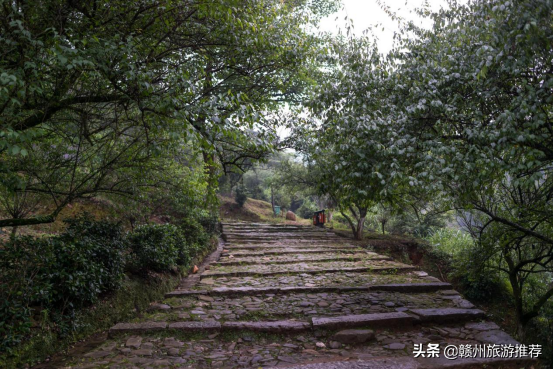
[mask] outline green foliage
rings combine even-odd
[[[138,226],[129,236],[129,242],[132,253],[131,256],[131,263],[132,267],[142,271],[151,270],[159,272],[170,271],[176,266],[179,256],[179,250],[182,250],[184,255],[187,247],[185,240],[181,232],[177,226],[170,224],[147,224]]]
[[[27,237],[18,237],[5,244],[0,249],[0,296],[3,303],[1,308],[4,313],[0,325],[4,338],[0,346],[5,349],[17,343],[28,333],[32,314],[43,311],[52,311],[55,318],[59,321],[58,327],[67,335],[69,327],[67,323],[74,315],[76,310],[96,302],[100,294],[117,289],[121,281],[124,265],[124,253],[126,245],[120,226],[109,222],[96,222],[85,216],[76,219],[68,220],[69,225],[67,231],[57,236],[39,238]]]
[[[235,200],[239,207],[242,208],[247,200],[248,196],[247,197],[248,194],[246,189],[244,186],[240,184],[235,189]]]
[[[316,204],[311,201],[308,200],[304,201],[301,207],[297,209],[296,214],[300,215],[302,218],[306,219],[310,219],[313,217],[313,213],[318,210]]]
[[[264,158],[278,143],[275,127],[278,123],[269,112],[278,110],[283,100],[295,104],[307,85],[309,75],[316,72],[321,39],[310,31],[323,14],[335,9],[337,1],[298,0],[290,3],[277,0],[248,1],[226,0],[218,2],[161,0],[155,4],[114,0],[83,4],[33,0],[23,4],[3,3],[0,12],[0,53],[0,148],[1,152],[0,191],[2,211],[1,226],[18,226],[53,222],[65,206],[73,200],[106,194],[145,197],[143,189],[168,185],[164,180],[188,165],[183,158],[192,146],[196,156],[200,155],[207,169],[205,199],[212,206],[218,171],[242,171]],[[39,209],[49,209],[43,215]]]
[[[29,334],[31,326],[31,313],[28,307],[22,303],[21,298],[12,298],[8,299],[8,294],[4,291],[0,289],[0,295],[2,298],[0,304],[0,316],[2,317],[0,321],[0,336],[2,339],[0,342],[0,352],[11,352],[11,348],[21,343],[24,338]]]
[[[396,35],[396,47],[385,58],[378,52],[369,36],[338,38],[332,45],[328,68],[323,73],[307,104],[314,118],[295,129],[298,150],[302,150],[320,178],[319,191],[335,198],[341,211],[348,210],[352,213],[380,204],[397,211],[415,204],[417,214],[423,214],[435,198],[446,204],[445,209],[462,209],[474,218],[468,225],[475,240],[476,254],[467,256],[471,263],[482,259],[480,274],[469,272],[477,281],[485,281],[487,275],[500,276],[509,282],[520,328],[529,323],[553,297],[553,234],[551,201],[553,190],[553,138],[551,132],[553,75],[550,67],[553,62],[551,17],[553,2],[546,0],[527,0],[515,1],[494,0],[483,2],[470,2],[465,5],[449,1],[449,7],[434,12],[428,8],[420,9],[419,15],[434,21],[432,29],[419,28],[413,23],[405,23]],[[538,285],[533,280],[535,274],[541,275]],[[489,287],[477,286],[478,290],[491,291]]]
[[[195,217],[190,217],[179,219],[176,223],[180,232],[180,237],[185,239],[179,243],[177,264],[185,266],[188,266],[194,257],[198,257],[208,244],[210,236],[216,233],[216,229],[218,222],[217,217],[204,211],[204,214],[199,214]]]
[[[111,291],[117,289],[120,284],[122,275],[125,265],[125,259],[124,255],[128,247],[127,242],[121,226],[107,221],[94,221],[89,214],[83,214],[76,218],[68,219],[64,221],[69,225],[62,236],[67,243],[72,243],[83,249],[91,248],[91,256],[96,263],[101,263],[104,274],[102,278],[102,291]]]
[[[434,248],[451,256],[457,256],[466,252],[468,252],[474,248],[474,241],[470,234],[461,230],[452,228],[439,228],[434,230],[425,238]]]
[[[59,328],[59,324],[49,312],[44,310],[39,317],[35,319],[35,323],[40,325],[31,330],[32,335],[25,337],[21,336],[24,340],[15,347],[10,347],[6,350],[0,348],[0,368],[20,368],[42,362],[48,357],[65,350],[69,347],[95,333],[107,330],[115,324],[122,321],[129,321],[137,317],[137,313],[146,311],[152,301],[158,301],[163,298],[164,294],[175,289],[181,279],[180,275],[167,274],[146,279],[142,276],[132,276],[125,278],[120,288],[91,307],[78,310],[72,320],[71,335],[63,335]],[[22,315],[24,309],[18,312]],[[13,334],[14,330],[7,332]]]

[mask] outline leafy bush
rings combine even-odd
[[[297,209],[296,213],[300,216],[305,219],[310,219],[313,217],[313,213],[318,210],[316,206],[313,202],[307,200]]]
[[[128,247],[126,238],[120,225],[105,221],[95,221],[90,219],[89,215],[85,214],[77,218],[64,220],[68,225],[66,232],[61,236],[66,242],[73,243],[79,247],[86,249],[90,249],[90,256],[93,257],[95,262],[101,265],[104,273],[102,285],[102,291],[109,291],[114,290],[120,286],[122,276],[124,271],[125,263],[124,253]]]
[[[392,217],[389,226],[390,232],[396,234],[407,234],[414,235],[418,237],[428,237],[432,235],[436,232],[436,229],[441,229],[452,230],[449,228],[445,228],[448,214],[436,213],[429,212],[424,214],[420,214],[418,218],[413,211],[406,211],[402,213]]]
[[[486,301],[500,296],[505,289],[500,277],[497,273],[493,273],[486,267],[485,263],[491,261],[484,256],[481,250],[469,234],[460,230],[449,228],[442,228],[435,231],[425,239],[432,244],[433,249],[445,254],[451,259],[452,271],[451,275],[459,285],[466,297],[473,300]]]
[[[30,309],[26,306],[18,298],[7,298],[8,294],[4,291],[0,291],[0,342],[0,352],[10,352],[10,348],[20,343],[26,335],[30,332],[31,324],[31,316]]]
[[[169,271],[176,266],[179,256],[179,249],[186,249],[186,242],[179,228],[171,224],[145,224],[137,227],[133,232],[129,234],[129,241],[132,252],[131,257],[131,261],[132,267],[142,271],[149,270],[160,272]]]
[[[119,225],[107,222],[98,222],[88,219],[86,215],[66,222],[70,225],[65,232],[58,236],[41,238],[25,237],[18,237],[0,247],[0,302],[0,333],[3,338],[0,344],[0,349],[6,349],[20,342],[23,337],[29,333],[32,311],[43,311],[57,317],[60,326],[68,326],[67,321],[71,319],[76,309],[96,302],[101,293],[116,289],[119,285],[123,274],[125,242]]]
[[[203,227],[204,233],[208,233],[201,238],[207,242],[209,236],[219,233],[219,218],[217,213],[211,213],[207,211],[201,211],[197,216],[197,220],[199,224]]]
[[[203,213],[203,212],[195,217],[189,217],[181,219],[176,223],[185,239],[186,247],[180,250],[178,261],[180,265],[187,265],[191,262],[193,258],[199,256],[209,243],[210,236],[216,233],[218,224],[218,217],[207,212]]]
[[[235,192],[235,200],[239,207],[242,208],[247,200],[247,192],[246,188],[242,185],[240,185],[236,187]]]
[[[433,247],[452,256],[468,250],[474,247],[474,242],[472,238],[469,234],[458,229],[448,228],[439,228],[430,233],[425,239],[432,244]]]

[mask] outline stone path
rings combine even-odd
[[[118,324],[110,329],[110,339],[72,364],[72,368],[263,368],[283,367],[311,369],[322,368],[531,368],[533,361],[502,358],[448,360],[444,358],[414,357],[414,344],[437,343],[442,349],[448,345],[512,344],[516,342],[450,286],[412,267],[358,247],[326,230],[304,226],[231,223],[224,225],[223,243],[200,268],[199,273],[184,279],[178,289],[167,294],[165,300],[152,304],[149,312],[139,320]]]

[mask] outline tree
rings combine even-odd
[[[27,225],[53,221],[65,205],[78,198],[93,196],[101,192],[127,193],[132,186],[128,181],[133,170],[139,170],[168,140],[193,136],[202,145],[212,184],[216,179],[217,154],[222,167],[239,166],[263,157],[275,144],[272,123],[261,112],[273,109],[283,100],[295,100],[300,93],[318,46],[319,38],[307,34],[306,25],[333,8],[333,1],[297,1],[286,3],[274,0],[213,2],[201,0],[172,1],[168,0],[136,2],[98,0],[86,3],[48,1],[44,2],[3,2],[0,8],[0,119],[1,181],[12,216],[0,221],[1,226]],[[31,218],[19,218],[31,212],[14,211],[28,194],[47,194],[54,204],[46,214],[36,214]],[[40,160],[51,160],[47,176]]]
[[[386,98],[388,81],[388,72],[381,67],[383,63],[377,49],[366,38],[354,39],[336,40],[331,54],[332,62],[328,73],[322,76],[320,85],[316,87],[308,103],[308,108],[314,120],[308,124],[295,127],[295,140],[297,149],[304,153],[309,163],[308,167],[316,171],[319,194],[329,196],[349,223],[355,239],[362,239],[365,220],[368,210],[377,203],[385,203],[398,207],[403,197],[399,195],[409,180],[405,174],[408,158],[397,154],[396,140],[398,135],[381,117],[386,113],[380,106],[382,100]]]
[[[511,283],[519,322],[519,334],[523,338],[526,325],[551,298],[552,234],[553,163],[552,98],[553,77],[550,17],[553,5],[550,1],[532,0],[510,1],[495,0],[487,2],[472,2],[465,6],[450,2],[450,7],[433,13],[423,8],[421,15],[429,14],[434,21],[433,29],[426,30],[407,23],[397,35],[397,45],[387,58],[369,57],[370,49],[365,46],[339,58],[339,67],[332,73],[339,78],[322,87],[317,104],[322,106],[320,136],[329,135],[328,158],[318,159],[331,172],[331,163],[337,166],[330,177],[342,180],[342,191],[363,191],[363,182],[354,180],[356,175],[365,180],[369,189],[391,204],[410,199],[404,194],[424,192],[449,197],[451,206],[460,210],[471,210],[478,215],[480,230],[474,234],[490,259],[499,258],[498,266]],[[542,281],[541,287],[530,290],[527,283]]]
[[[433,15],[434,27],[429,31],[408,27],[419,38],[403,39],[394,54],[397,82],[391,93],[389,120],[401,121],[403,149],[415,151],[418,172],[414,185],[429,186],[434,183],[448,193],[457,209],[470,209],[478,215],[478,232],[473,232],[482,247],[488,250],[482,254],[500,258],[498,267],[507,277],[512,287],[519,324],[519,336],[524,337],[525,327],[553,295],[551,282],[543,283],[531,292],[527,285],[533,280],[551,281],[553,264],[552,211],[553,180],[551,176],[553,133],[551,129],[553,79],[550,16],[553,6],[550,1],[527,0],[515,2],[497,1],[450,7]]]

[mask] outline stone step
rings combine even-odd
[[[417,309],[439,308],[444,309],[458,307],[457,300],[441,299],[441,292],[418,293],[413,294],[371,290],[351,289],[347,291],[319,292],[300,291],[281,293],[269,289],[265,294],[215,295],[204,295],[172,297],[164,300],[162,304],[152,304],[145,319],[171,322],[176,321],[200,319],[204,321],[247,321],[255,318],[261,320],[288,319],[292,317],[302,320],[307,320],[314,317],[330,317],[350,315],[404,312],[414,316],[410,311]]]
[[[236,330],[245,331],[275,333],[295,333],[313,329],[311,323],[306,321],[284,320],[279,321],[243,321],[229,322],[195,321],[186,321],[170,323],[164,322],[123,323],[119,323],[109,329],[109,336],[112,337],[122,334],[141,334],[174,330],[175,331],[205,332],[216,331],[234,331]]]
[[[271,255],[299,254],[314,254],[326,253],[330,252],[338,254],[355,252],[357,250],[362,251],[362,249],[348,248],[326,248],[315,247],[311,248],[288,248],[284,249],[274,248],[265,248],[267,249],[254,248],[254,250],[263,250],[261,251],[234,251],[237,250],[248,250],[244,249],[236,248],[228,249],[229,252],[225,252],[220,255],[225,257],[229,255],[233,255],[235,257],[244,257],[248,256],[255,257],[253,256],[260,257]]]
[[[345,273],[341,272],[326,274],[297,274],[289,275],[259,276],[260,275],[236,277],[205,278],[199,282],[194,289],[204,289],[208,290],[219,287],[293,287],[311,287],[342,286],[355,286],[378,285],[416,283],[433,283],[441,281],[433,277],[417,275],[418,271],[412,271],[412,272],[396,274],[360,273]],[[191,287],[184,285],[180,289],[188,290]]]
[[[330,235],[335,236],[337,235],[333,232],[315,229],[304,230],[298,229],[240,229],[232,229],[224,228],[222,232],[229,235],[234,235],[246,237],[247,236],[253,236],[261,234],[269,235],[276,234],[308,235],[321,236]]]
[[[454,369],[478,369],[482,368],[515,369],[533,368],[537,363],[536,359],[524,358],[458,358],[454,360],[449,360],[444,357],[436,358],[424,358],[402,357],[387,356],[372,358],[369,357],[358,360],[350,360],[346,361],[338,360],[328,361],[317,363],[307,363],[296,365],[288,365],[286,369],[437,369],[441,368]],[[278,367],[271,367],[268,369],[279,369],[283,367],[279,365]]]
[[[222,222],[220,223],[224,226],[241,226],[260,227],[258,226],[265,227],[303,227],[307,228],[309,227],[313,227],[312,225],[292,224],[287,224],[267,223],[247,222],[243,222],[237,221],[239,222]]]
[[[280,229],[270,228],[248,229],[232,229],[224,228],[222,232],[226,234],[239,235],[254,235],[262,233],[266,233],[270,234],[277,233],[283,233],[306,234],[328,234],[335,235],[335,233],[328,231],[313,228],[305,230],[305,229],[282,228]]]
[[[282,275],[305,274],[324,274],[340,272],[353,273],[385,273],[389,272],[396,273],[401,273],[415,270],[416,268],[412,266],[404,265],[406,266],[393,266],[351,267],[329,268],[294,270],[274,270],[270,271],[250,270],[233,270],[224,272],[212,271],[211,270],[204,273],[200,276],[200,279],[210,278],[225,277],[252,276],[267,276]],[[294,265],[292,264],[283,264],[286,265]]]
[[[346,244],[324,244],[316,243],[312,244],[292,243],[285,244],[277,243],[271,244],[225,244],[225,249],[232,250],[254,250],[269,251],[281,249],[299,250],[306,249],[326,249],[331,251],[337,249],[350,249],[347,251],[358,250],[364,250],[357,246]]]
[[[314,231],[290,230],[268,230],[242,231],[240,230],[234,231],[225,230],[221,233],[229,237],[236,237],[245,238],[262,236],[267,237],[271,236],[280,237],[290,236],[293,237],[305,237],[309,236],[316,237],[339,237],[334,232]]]
[[[262,225],[247,225],[227,224],[223,224],[223,229],[238,230],[256,230],[260,229],[281,230],[285,229],[308,231],[328,231],[328,229],[317,227],[310,225],[272,225],[268,224]]]
[[[283,243],[292,242],[302,242],[306,241],[310,243],[321,242],[321,241],[327,243],[331,242],[338,243],[342,243],[345,241],[343,239],[335,237],[316,237],[310,236],[306,237],[302,236],[293,236],[285,235],[287,236],[276,235],[272,237],[268,236],[250,237],[240,237],[223,235],[222,237],[225,242],[230,243],[272,243],[279,242]]]
[[[249,295],[272,294],[303,293],[345,292],[354,291],[383,291],[409,293],[422,293],[433,292],[441,290],[450,290],[451,284],[443,282],[435,282],[433,283],[419,283],[397,284],[378,285],[356,286],[338,286],[302,287],[298,286],[286,287],[266,287],[262,288],[248,287],[237,287],[233,288],[223,287],[214,288],[210,290],[177,290],[167,293],[164,297],[178,297],[194,295],[208,295],[212,296],[227,295]]]
[[[123,333],[133,333],[156,332],[168,330],[194,331],[241,330],[248,330],[260,332],[279,333],[296,332],[314,329],[335,329],[367,327],[371,328],[400,329],[404,330],[412,328],[413,324],[418,323],[418,318],[404,312],[388,312],[384,313],[364,314],[356,314],[326,317],[313,317],[311,322],[294,320],[260,321],[226,321],[222,323],[215,321],[144,322],[140,323],[120,323],[110,328],[108,335],[112,336]],[[424,323],[442,324],[454,322],[458,324],[484,317],[484,313],[476,309],[473,314],[467,309],[416,309],[420,310],[433,310],[434,314],[425,318]],[[437,314],[437,310],[443,310]],[[465,310],[462,314],[459,310]]]
[[[312,369],[371,369],[500,368],[526,368],[529,360],[489,359],[474,359],[414,358],[414,344],[440,343],[443,350],[445,343],[459,345],[504,344],[516,345],[516,341],[492,322],[484,321],[484,313],[462,298],[450,285],[404,264],[378,259],[385,256],[366,252],[350,240],[338,237],[331,231],[310,226],[232,222],[224,222],[223,228],[227,242],[219,245],[218,252],[200,267],[200,271],[183,280],[178,290],[166,294],[166,301],[152,304],[142,317],[143,322],[117,324],[108,331],[111,339],[65,366],[77,369],[90,369],[100,367],[168,367],[193,368],[282,367]]]
[[[248,242],[255,243],[262,243],[263,240],[268,243],[283,242],[289,242],[293,243],[302,242],[312,243],[321,242],[327,243],[331,242],[338,243],[344,243],[351,242],[346,239],[330,237],[319,237],[315,238],[311,237],[306,238],[296,237],[286,237],[288,238],[274,236],[276,237],[267,237],[262,240],[258,240],[254,238],[224,238],[225,242],[230,243],[234,241],[238,243],[244,243]]]
[[[326,257],[310,258],[303,258],[285,259],[263,260],[245,260],[238,258],[231,259],[225,258],[225,261],[221,261],[213,263],[213,265],[222,266],[249,265],[276,264],[288,264],[297,263],[298,261],[307,262],[321,262],[344,261],[351,261],[374,260],[386,260],[390,261],[392,258],[385,256],[376,256],[372,257],[366,256],[355,256],[357,257],[349,256],[324,256]]]
[[[333,317],[316,317],[312,319],[313,328],[332,329],[352,328],[361,327],[381,328],[385,327],[386,329],[395,328],[399,328],[406,329],[410,328],[415,320],[412,316],[403,312],[395,312],[393,313],[361,314],[359,315],[349,315]]]
[[[284,321],[267,321],[247,322],[239,321],[231,322],[227,321],[222,324],[222,329],[227,330],[236,330],[240,331],[247,330],[255,332],[282,333],[300,332],[310,330],[312,325],[306,321],[282,320]]]
[[[223,324],[198,324],[193,325],[183,325],[164,331],[143,332],[139,335],[126,335],[114,334],[111,339],[64,366],[79,369],[90,369],[100,367],[170,367],[204,369],[216,367],[228,368],[241,367],[262,367],[307,369],[388,368],[436,369],[441,368],[469,369],[484,368],[532,368],[537,362],[531,358],[517,359],[464,359],[448,360],[443,357],[444,343],[440,344],[440,358],[414,357],[414,343],[447,342],[456,346],[465,345],[479,345],[484,342],[472,338],[476,332],[466,328],[476,322],[448,329],[466,333],[470,338],[457,339],[451,338],[431,339],[436,333],[413,330],[349,330],[348,335],[354,342],[349,339],[343,342],[340,337],[347,331],[333,332],[325,330],[288,331],[284,334],[262,331],[258,333],[252,329],[259,327],[259,322],[250,322],[250,329],[229,329],[226,338]],[[185,332],[180,336],[179,329]]]
[[[439,307],[434,309],[413,309],[409,311],[416,314],[419,320],[424,323],[432,322],[433,323],[449,323],[462,322],[480,319],[485,317],[485,313],[478,309],[447,308],[443,309]]]

